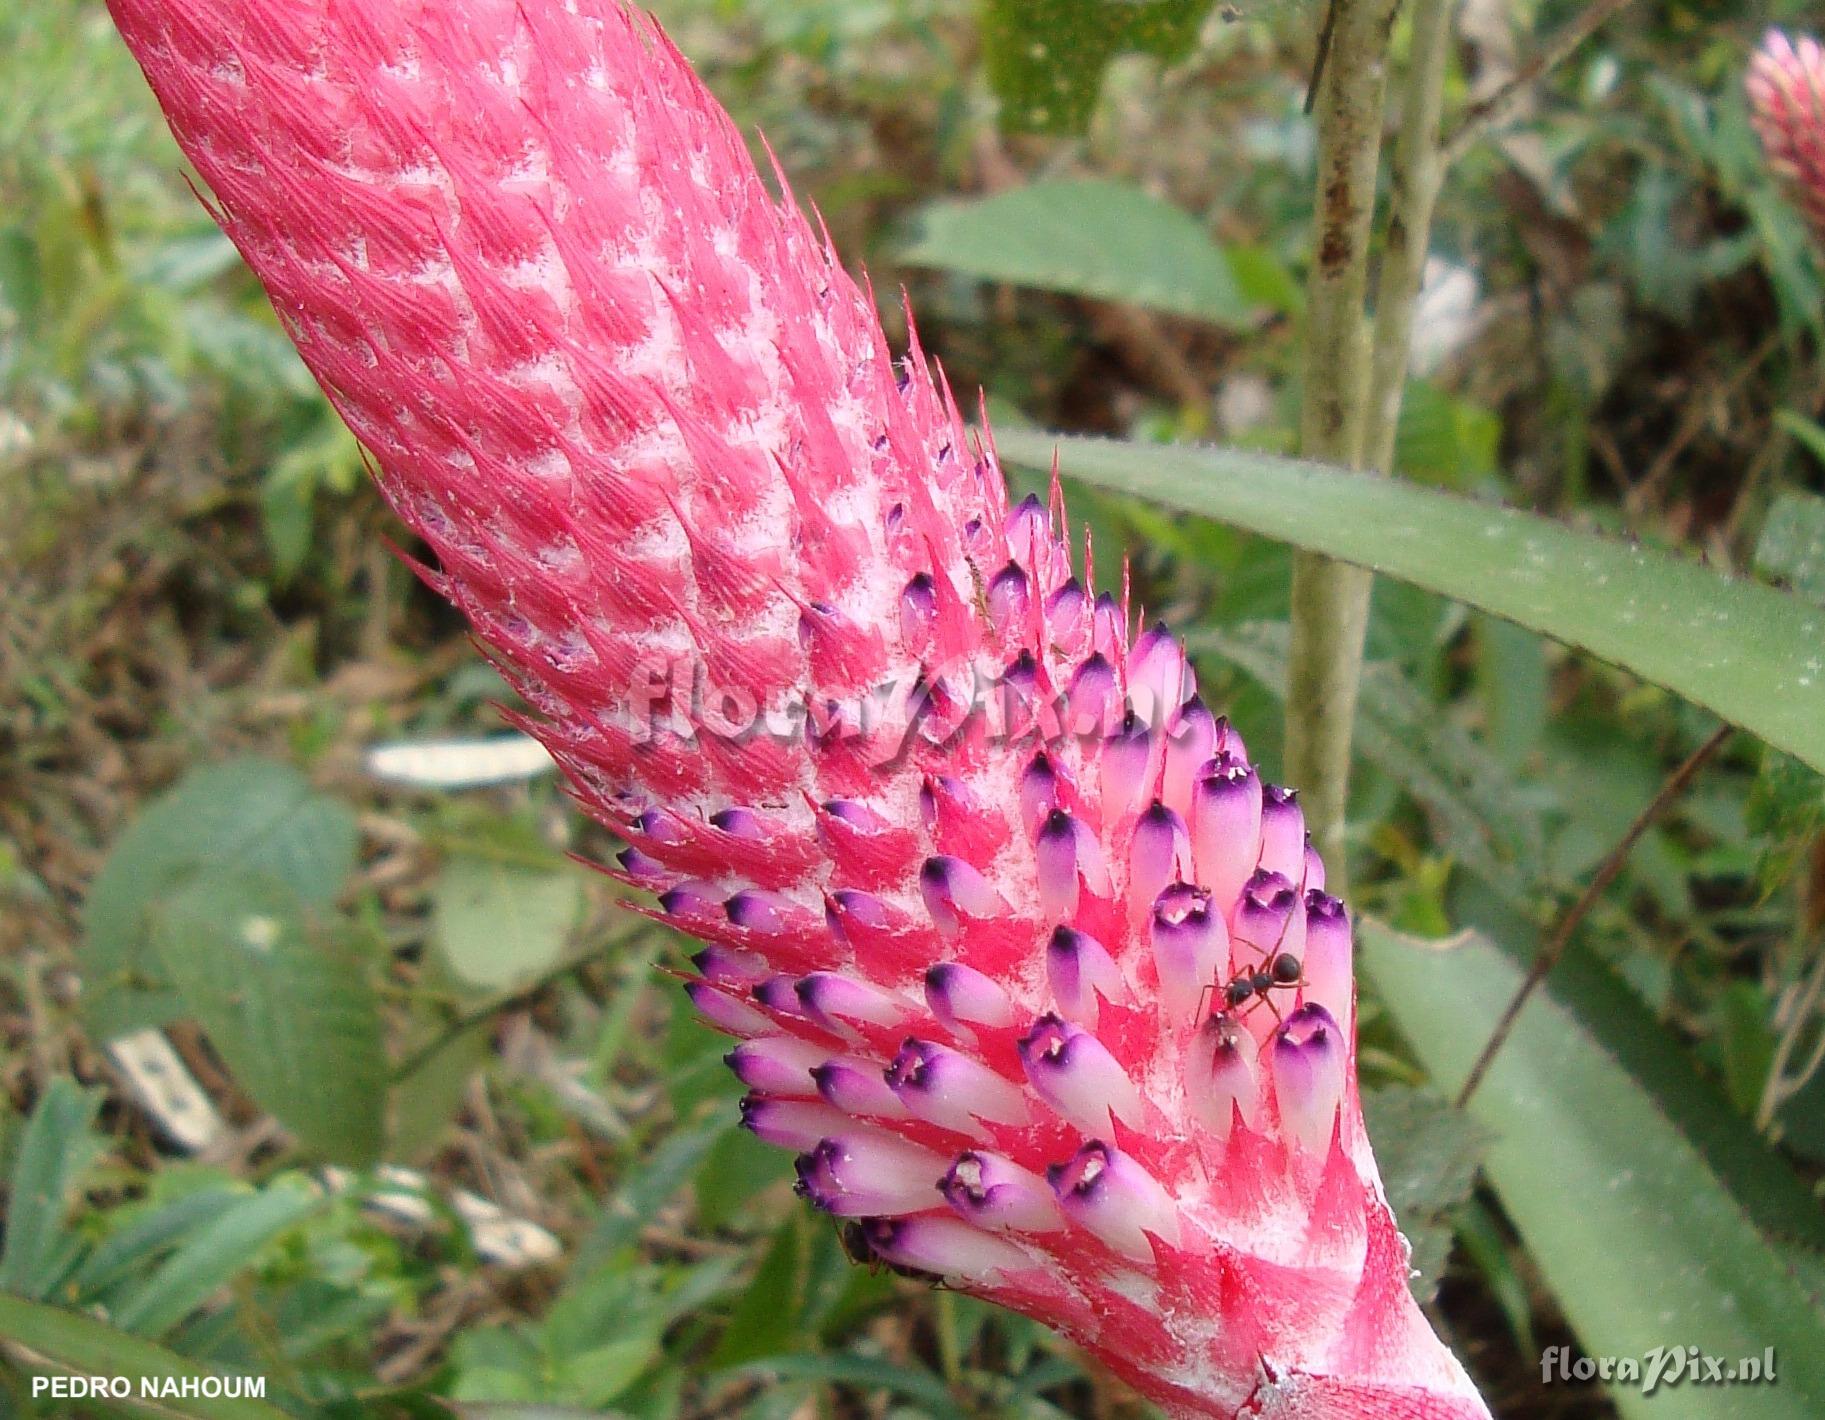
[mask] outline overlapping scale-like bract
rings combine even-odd
[[[1160,626],[1131,636],[1131,611],[1067,547],[1061,501],[1009,504],[991,446],[971,435],[918,349],[892,359],[871,303],[794,204],[764,187],[737,132],[657,27],[609,0],[111,0],[113,10],[215,203],[312,370],[377,460],[386,497],[436,558],[427,571],[535,711],[525,726],[553,751],[585,809],[627,839],[618,874],[655,897],[651,912],[705,942],[687,994],[734,1045],[748,1128],[796,1154],[800,1190],[886,1259],[1046,1320],[1176,1415],[1481,1416],[1465,1373],[1431,1333],[1407,1288],[1407,1251],[1383,1198],[1356,1097],[1348,914],[1324,889],[1294,795],[1264,782],[1236,731],[1200,702],[1182,647]]]

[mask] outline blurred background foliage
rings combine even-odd
[[[1140,1408],[1043,1329],[847,1260],[837,1233],[788,1196],[788,1163],[733,1128],[735,1087],[665,971],[684,949],[565,856],[613,848],[500,745],[431,763],[412,744],[495,733],[499,684],[455,622],[384,550],[391,521],[253,283],[192,196],[154,107],[98,3],[40,0],[0,9],[0,1179],[10,1179],[0,1274],[0,1333],[38,1355],[81,1355],[101,1320],[187,1362],[255,1370],[293,1414],[534,1414],[674,1416],[1122,1416]],[[1291,449],[1313,148],[1302,104],[1320,11],[1305,1],[669,0],[654,7],[740,122],[763,127],[796,185],[883,294],[905,285],[955,387],[985,386],[998,423]],[[1401,474],[1674,548],[1825,603],[1825,268],[1759,160],[1739,88],[1747,52],[1765,24],[1803,22],[1805,6],[1641,0],[1537,88],[1520,120],[1469,151],[1444,191],[1397,460]],[[1741,736],[1643,840],[1586,924],[1522,1050],[1564,1062],[1578,1093],[1533,1152],[1614,1180],[1639,1163],[1630,1140],[1663,1130],[1750,1240],[1681,1239],[1675,1214],[1614,1245],[1725,1267],[1756,1247],[1810,1299],[1787,1335],[1817,1340],[1825,1165],[1825,797],[1814,772]],[[1352,826],[1362,905],[1395,930],[1430,936],[1473,926],[1499,946],[1461,957],[1466,997],[1511,975],[1712,721],[1690,705],[1520,630],[1385,580],[1377,586]],[[1568,1339],[1565,1239],[1502,1162],[1489,1126],[1446,1107],[1435,1086],[1471,1039],[1474,1012],[1415,1025],[1365,996],[1362,1059],[1372,1126],[1428,1304],[1501,1415],[1637,1414],[1638,1400],[1538,1381],[1538,1346]],[[1071,500],[1105,562],[1126,548],[1146,603],[1190,633],[1220,702],[1276,765],[1288,552],[1262,540],[1079,488]],[[1575,6],[1470,0],[1461,13],[1451,106],[1497,85]],[[3,1370],[0,1403],[54,1414]]]

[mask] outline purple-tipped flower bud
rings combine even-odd
[[[828,1058],[828,1052],[810,1042],[786,1035],[774,1034],[747,1040],[725,1056],[725,1061],[744,1086],[764,1094],[808,1098],[815,1093],[812,1071]]]
[[[1242,1025],[1226,1014],[1216,1013],[1208,1017],[1192,1041],[1187,1055],[1186,1076],[1187,1102],[1195,1119],[1221,1143],[1227,1139],[1238,1114],[1246,1127],[1254,1128],[1261,1094],[1256,1041]]]
[[[1054,1232],[1065,1226],[1050,1186],[1037,1175],[1001,1155],[975,1149],[960,1154],[938,1185],[941,1193],[961,1218],[980,1227],[1034,1233]]]
[[[1115,659],[1126,645],[1126,629],[1121,607],[1111,592],[1102,592],[1095,598],[1092,615],[1092,633],[1091,642],[1093,653],[1104,658]]]
[[[1129,708],[1115,731],[1102,747],[1098,767],[1105,823],[1116,824],[1139,807],[1154,777],[1156,737],[1146,722]]]
[[[1259,859],[1262,789],[1259,777],[1246,761],[1220,752],[1199,775],[1193,789],[1191,831],[1198,879],[1210,890],[1216,902],[1225,906],[1234,902]]]
[[[1060,808],[1049,813],[1035,841],[1036,880],[1042,912],[1054,919],[1070,919],[1077,913],[1082,888],[1099,898],[1106,898],[1111,892],[1107,863],[1101,844],[1085,825]]]
[[[1298,803],[1296,791],[1276,785],[1263,785],[1259,868],[1280,874],[1296,884],[1303,882],[1306,837],[1303,813]]]
[[[1125,999],[1128,990],[1119,968],[1105,947],[1093,937],[1067,926],[1059,926],[1048,941],[1046,956],[1048,982],[1060,1013],[1067,1019],[1094,1031],[1098,1018],[1099,998],[1114,1000]]]
[[[920,1217],[873,1220],[867,1224],[864,1236],[873,1252],[889,1263],[965,1283],[991,1285],[1001,1278],[1036,1267],[1037,1260],[1011,1241],[990,1235],[953,1217]]]
[[[1068,654],[1076,652],[1084,637],[1088,622],[1086,597],[1081,585],[1074,577],[1059,586],[1048,599],[1045,610],[1048,634],[1052,644]]]
[[[1062,1210],[1070,1221],[1084,1227],[1115,1251],[1140,1262],[1150,1262],[1154,1255],[1149,1235],[1176,1247],[1181,1238],[1178,1210],[1162,1185],[1140,1164],[1116,1148],[1092,1139],[1066,1164],[1051,1166],[1047,1175]]]
[[[853,1034],[853,1026],[862,1023],[896,1030],[905,1025],[910,1015],[910,1003],[895,994],[850,975],[834,972],[814,972],[797,981],[795,990],[807,1016],[826,1028],[840,1034]]]
[[[1345,1045],[1335,1019],[1322,1005],[1312,1002],[1298,1008],[1275,1035],[1271,1067],[1281,1123],[1288,1136],[1309,1154],[1322,1158],[1328,1149],[1343,1092],[1345,1071]]]
[[[1094,652],[1079,665],[1067,686],[1065,728],[1069,734],[1082,738],[1101,739],[1107,736],[1115,723],[1118,700],[1115,673],[1107,658],[1099,652]]]
[[[1161,793],[1162,800],[1187,823],[1191,822],[1193,789],[1197,774],[1216,751],[1217,722],[1200,697],[1193,695],[1182,704],[1167,731]]]
[[[762,935],[778,935],[785,931],[790,917],[796,913],[795,905],[782,895],[765,889],[745,889],[730,896],[723,907],[730,923],[747,931]]]
[[[716,984],[740,988],[751,987],[767,977],[768,969],[765,959],[758,954],[739,949],[710,944],[691,956],[691,962],[705,980]]]
[[[1304,886],[1309,890],[1323,890],[1326,884],[1326,873],[1323,860],[1313,844],[1309,831],[1305,834],[1304,855]]]
[[[749,1094],[740,1101],[741,1124],[763,1142],[772,1146],[801,1151],[812,1148],[823,1138],[852,1125],[851,1121],[828,1105],[820,1102],[772,1099]]]
[[[1282,952],[1298,957],[1303,952],[1305,932],[1303,900],[1297,887],[1284,874],[1264,869],[1253,874],[1241,893],[1231,926],[1233,969],[1249,968]]]
[[[1144,1123],[1145,1113],[1141,1096],[1132,1078],[1098,1037],[1049,1013],[1038,1018],[1031,1031],[1018,1042],[1019,1056],[1032,1087],[1061,1118],[1089,1132],[1108,1132],[1114,1119],[1137,1129]]]
[[[1030,1120],[1030,1112],[1022,1090],[975,1059],[943,1045],[909,1038],[884,1072],[887,1085],[912,1115],[935,1125],[965,1133],[980,1133],[982,1122],[1022,1126]]]
[[[933,1015],[952,1031],[973,1038],[971,1027],[1003,1028],[1012,1025],[1016,1018],[1015,1007],[1005,989],[996,981],[974,968],[958,963],[940,963],[928,969],[924,977],[926,1001]]]
[[[795,1162],[799,1192],[821,1210],[839,1217],[893,1216],[923,1211],[933,1206],[937,1182],[947,1170],[944,1157],[880,1130],[850,1128],[817,1142]]]
[[[938,611],[938,601],[935,582],[930,573],[920,572],[905,585],[900,599],[900,624],[902,640],[914,654],[922,653],[929,645],[936,625]]]
[[[1030,838],[1036,835],[1050,813],[1060,806],[1058,772],[1050,756],[1042,750],[1031,760],[1022,773],[1019,789],[1021,816],[1024,828]]]
[[[661,908],[668,917],[685,924],[700,924],[714,922],[724,917],[723,898],[709,884],[688,881],[661,894],[658,900]]]
[[[1306,894],[1306,932],[1303,956],[1304,1000],[1322,1006],[1337,1022],[1348,1023],[1352,1015],[1353,985],[1352,930],[1348,910],[1342,901],[1315,889]]]
[[[1190,1021],[1207,987],[1214,983],[1229,961],[1230,950],[1227,926],[1221,913],[1217,911],[1208,892],[1194,885],[1179,883],[1168,886],[1157,898],[1151,920],[1149,936],[1161,993],[1162,1004],[1172,1022]]]
[[[1161,891],[1167,886],[1192,871],[1192,854],[1186,826],[1177,814],[1156,799],[1136,823],[1130,847],[1129,876],[1126,890],[1130,926],[1137,930],[1145,924]]]
[[[1127,658],[1127,685],[1129,700],[1146,725],[1163,730],[1191,691],[1191,676],[1183,649],[1163,623],[1157,622],[1136,641]]]
[[[1043,552],[1049,551],[1052,542],[1049,517],[1036,494],[1029,494],[1015,507],[1009,511],[1005,523],[1005,531],[1009,547],[1015,557],[1029,565],[1034,565]]]
[[[997,633],[1004,636],[1015,634],[1026,625],[1029,616],[1031,599],[1030,582],[1025,569],[1011,561],[991,579],[986,592],[986,599],[991,624]]]
[[[872,1118],[898,1119],[907,1117],[907,1110],[885,1081],[880,1067],[872,1062],[852,1057],[840,1057],[820,1063],[809,1072],[818,1094],[829,1104],[847,1114]]]
[[[759,841],[765,838],[768,829],[762,818],[747,807],[735,806],[712,813],[709,820],[713,827],[734,837],[750,841]]]
[[[775,1030],[774,1023],[764,1014],[707,981],[689,981],[684,986],[685,993],[699,1013],[716,1028],[728,1034],[743,1037],[752,1037]]]
[[[617,860],[623,872],[630,881],[643,888],[658,889],[671,882],[677,876],[656,859],[636,847],[630,846],[621,850],[617,856]]]
[[[927,859],[921,868],[920,883],[923,902],[942,935],[953,937],[961,932],[966,922],[996,918],[1006,913],[1007,903],[974,866],[957,857],[939,855]]]

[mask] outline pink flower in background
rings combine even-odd
[[[1752,119],[1772,170],[1781,177],[1818,235],[1825,240],[1825,51],[1816,39],[1803,35],[1796,41],[1779,30],[1770,30],[1752,59],[1746,79]]]
[[[377,459],[385,495],[437,558],[426,578],[458,605],[535,713],[525,723],[555,754],[585,810],[628,840],[618,874],[657,895],[656,916],[705,941],[688,994],[729,1035],[749,1128],[796,1155],[800,1191],[886,1259],[1049,1322],[1177,1416],[1469,1417],[1487,1412],[1407,1290],[1407,1253],[1382,1192],[1357,1100],[1350,921],[1307,843],[1296,798],[1262,780],[1236,731],[1204,706],[1180,645],[1159,626],[1132,638],[1128,599],[1099,592],[1066,543],[1061,501],[1009,504],[993,447],[972,437],[917,347],[896,363],[872,306],[792,202],[769,195],[732,124],[656,26],[608,0],[111,0],[113,11],[234,238],[326,392]]]

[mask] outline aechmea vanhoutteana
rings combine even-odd
[[[1471,1417],[1487,1412],[1408,1292],[1408,1251],[1383,1196],[1357,1100],[1350,921],[1307,843],[1296,798],[1261,779],[1236,731],[1198,699],[1183,650],[1162,627],[1131,637],[1128,599],[1098,592],[1065,543],[1059,500],[1010,505],[991,445],[972,436],[918,348],[894,360],[871,303],[791,199],[771,196],[733,125],[655,24],[607,0],[111,0],[114,14],[234,238],[322,386],[377,460],[385,496],[436,557],[427,579],[457,605],[533,711],[525,726],[552,750],[584,808],[629,841],[616,871],[657,898],[656,915],[706,942],[687,992],[732,1037],[748,1128],[798,1156],[799,1189],[882,1257],[1049,1322],[1176,1416]]]
[[[1760,138],[1770,166],[1781,179],[1810,222],[1816,237],[1825,242],[1825,51],[1814,37],[1804,35],[1795,40],[1776,28],[1767,33],[1751,61],[1746,80],[1752,122]]]

